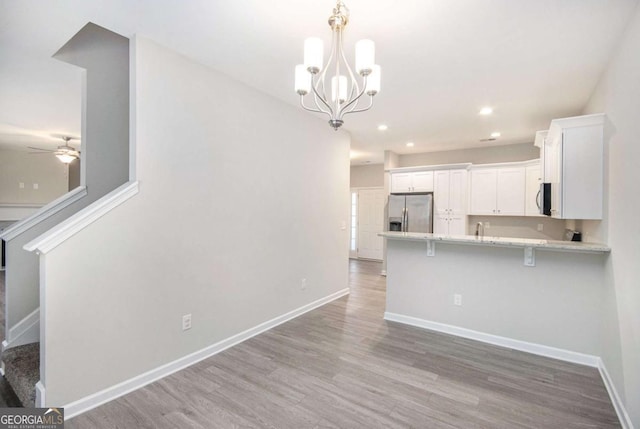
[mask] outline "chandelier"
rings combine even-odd
[[[329,124],[336,130],[344,123],[343,119],[345,115],[369,110],[373,104],[373,97],[380,91],[380,66],[375,64],[375,46],[373,41],[365,39],[357,42],[355,46],[355,70],[361,78],[359,81],[346,59],[343,48],[343,31],[349,21],[349,11],[343,2],[338,0],[333,12],[328,21],[332,31],[332,39],[331,52],[327,63],[323,65],[323,54],[324,48],[322,39],[314,37],[307,38],[304,43],[304,64],[297,65],[295,69],[295,90],[300,96],[301,106],[306,110],[327,114],[329,118]],[[304,97],[311,92],[314,105],[310,108],[304,104]],[[369,98],[368,106],[358,108],[358,104],[365,93]]]

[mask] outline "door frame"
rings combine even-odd
[[[359,216],[357,212],[359,201],[359,190],[381,190],[384,194],[385,189],[384,186],[375,186],[373,187],[350,187],[350,204],[349,227],[349,259],[358,259],[358,249],[359,245],[358,236],[358,224],[356,224],[355,229],[355,250],[351,250],[351,242],[353,238],[352,233],[353,229],[352,220],[354,218],[352,209],[353,207],[353,203],[351,199],[352,195],[355,191],[356,195],[355,207],[356,213],[355,218],[357,223]],[[383,224],[386,220],[383,215]],[[388,194],[386,194],[384,199],[388,198]],[[384,250],[383,252],[383,261],[384,259]]]

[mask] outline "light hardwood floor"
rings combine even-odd
[[[189,368],[68,421],[67,428],[405,428],[611,428],[620,426],[597,370],[438,333],[384,321],[385,279],[379,275],[381,265],[375,262],[350,261],[351,294],[295,319]]]

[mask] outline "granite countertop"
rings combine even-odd
[[[551,240],[485,236],[481,238],[469,235],[455,235],[453,236],[441,234],[418,233],[402,232],[392,232],[390,231],[377,234],[388,239],[419,241],[439,241],[445,243],[449,243],[469,245],[478,245],[522,248],[531,248],[574,252],[597,253],[608,253],[612,250],[605,244]]]

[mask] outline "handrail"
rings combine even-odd
[[[44,206],[35,213],[9,227],[0,235],[0,239],[7,241],[10,241],[29,229],[47,219],[58,212],[87,195],[87,191],[86,187],[82,186],[76,188]]]
[[[56,226],[26,244],[23,248],[28,251],[35,251],[42,254],[45,254],[59,245],[69,238],[113,209],[137,194],[139,190],[138,181],[134,181],[125,183],[108,194],[86,207]]]

